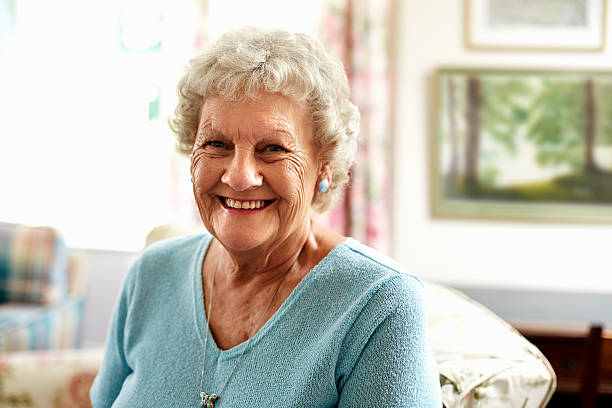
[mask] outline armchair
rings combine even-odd
[[[19,224],[0,223],[0,352],[25,350],[70,348],[79,346],[80,332],[84,302],[83,272],[79,259],[69,255],[67,246],[56,229],[48,227],[32,227]]]
[[[556,388],[556,375],[545,356],[509,324],[487,309],[460,292],[446,286],[425,282],[425,298],[428,309],[428,336],[439,368],[443,402],[446,408],[506,407],[529,408],[545,408]]]

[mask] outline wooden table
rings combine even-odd
[[[603,328],[599,325],[590,326],[586,325],[533,322],[511,322],[515,327],[547,357],[557,376],[557,390],[548,407],[574,406],[591,407],[601,406],[612,407],[612,330]]]

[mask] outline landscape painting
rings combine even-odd
[[[434,213],[438,215],[557,220],[612,221],[612,72],[519,71],[464,69],[439,69],[435,78],[436,92],[434,134]]]
[[[570,26],[583,27],[588,24],[588,7],[587,0],[488,0],[488,23],[493,26]]]
[[[607,11],[607,4],[605,0],[465,0],[465,32],[466,44],[469,48],[486,50],[531,51],[572,51],[599,52],[604,49],[606,36],[605,18]]]

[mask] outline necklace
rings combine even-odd
[[[205,366],[206,362],[206,355],[207,343],[210,332],[210,318],[207,318],[206,336],[204,342],[203,360],[202,365],[200,391],[201,403],[201,407],[208,408],[214,408],[213,403],[221,396],[229,382],[247,349],[248,349],[256,331],[266,315],[284,280],[297,261],[299,254],[284,274],[274,292],[266,308],[260,317],[248,341],[234,365],[220,392],[218,394],[214,393],[207,393],[203,391]],[[216,273],[219,263],[218,258],[213,274],[209,301],[208,306],[209,315],[212,316],[212,300]]]

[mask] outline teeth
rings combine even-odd
[[[240,201],[234,200],[230,198],[225,198],[225,203],[228,207],[238,209],[258,209],[264,206],[265,204],[264,200],[248,201]]]

